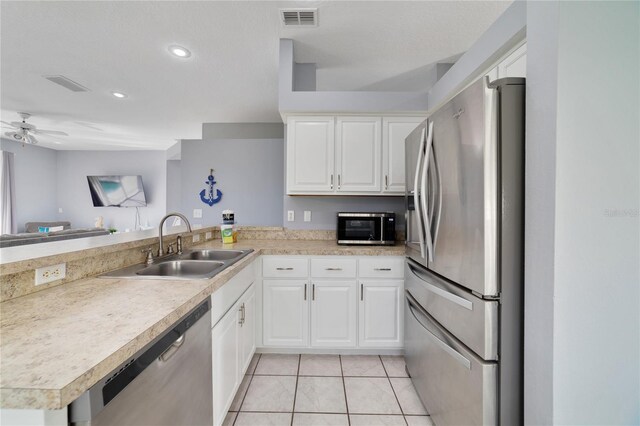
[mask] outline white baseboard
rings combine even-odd
[[[404,348],[382,348],[380,349],[368,348],[291,348],[256,347],[256,353],[275,354],[326,354],[349,355],[404,355]]]

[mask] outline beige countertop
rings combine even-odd
[[[141,349],[261,255],[379,255],[404,256],[404,246],[378,247],[338,246],[334,241],[302,240],[246,240],[223,246],[219,241],[209,241],[196,248],[251,248],[256,251],[210,280],[151,280],[92,278],[83,279],[0,303],[0,408],[58,409],[65,407],[112,370]]]

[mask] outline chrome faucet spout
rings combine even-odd
[[[164,224],[168,218],[174,216],[178,217],[184,221],[188,228],[188,232],[192,232],[192,229],[190,223],[186,217],[182,213],[172,212],[174,213],[169,213],[162,218],[159,225],[159,247],[158,256],[164,255],[163,234],[163,228]]]

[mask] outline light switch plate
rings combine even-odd
[[[311,211],[304,211],[304,222],[311,222]]]
[[[295,212],[293,210],[289,210],[287,213],[287,221],[291,222],[295,221]]]
[[[202,218],[202,209],[194,209],[193,212],[193,217],[196,218]]]
[[[35,285],[40,285],[62,279],[66,277],[66,263],[59,264],[45,267],[37,268],[35,274]]]
[[[59,209],[58,207],[58,212],[61,213],[63,213],[63,209],[60,207]]]
[[[200,234],[194,234],[192,237],[192,242],[195,243],[200,241]]]

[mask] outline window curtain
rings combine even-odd
[[[13,234],[17,233],[17,226],[15,208],[15,189],[14,166],[14,154],[6,151],[0,151],[1,158],[0,167],[0,233],[3,234]]]

